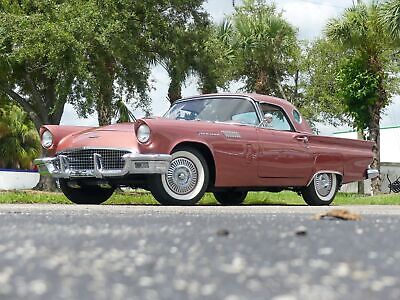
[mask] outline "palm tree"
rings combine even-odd
[[[373,149],[374,153],[374,157],[371,167],[379,169],[380,161],[380,124],[381,112],[389,103],[390,90],[388,90],[387,78],[389,78],[390,71],[390,55],[392,52],[392,41],[386,29],[380,24],[378,15],[379,9],[375,3],[369,5],[359,4],[348,9],[344,13],[340,18],[331,20],[327,25],[326,32],[327,38],[340,45],[348,58],[354,60],[348,65],[358,66],[363,69],[363,74],[375,80],[374,84],[373,93],[368,95],[368,99],[364,97],[367,103],[359,104],[367,108],[363,117],[359,112],[358,117],[366,120],[361,130],[368,128],[369,132],[369,139],[376,143]],[[380,176],[372,180],[371,186],[374,193],[380,192],[381,188]]]
[[[392,37],[396,38],[400,38],[400,1],[396,0],[391,0],[384,3],[380,11],[380,19],[383,24],[388,28]]]
[[[0,108],[0,163],[1,167],[10,168],[16,168],[29,169],[33,159],[39,156],[40,152],[40,144],[38,135],[34,126],[25,112],[15,105],[7,105]]]
[[[198,56],[194,63],[194,69],[199,78],[198,85],[202,94],[214,93],[217,92],[217,87],[225,87],[226,83],[230,81],[232,72],[232,68],[235,57],[232,45],[233,41],[233,28],[232,23],[226,19],[220,24],[212,24],[204,29],[203,34],[203,40],[197,49]]]
[[[257,93],[275,95],[287,99],[288,97],[284,82],[295,73],[297,57],[300,52],[296,35],[296,29],[283,18],[281,13],[277,11],[275,6],[267,4],[264,0],[243,0],[243,6],[235,7],[235,12],[231,18],[235,32],[234,43],[236,58],[236,73],[237,79],[244,79],[247,91],[256,91]]]

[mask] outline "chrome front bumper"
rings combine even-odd
[[[379,176],[379,171],[376,169],[367,169],[366,176],[367,179],[370,179],[375,178]]]
[[[41,175],[49,175],[56,178],[72,178],[93,177],[97,178],[112,177],[121,177],[130,174],[163,174],[167,172],[172,156],[165,154],[149,154],[129,153],[122,156],[124,163],[124,167],[121,169],[104,169],[101,156],[94,154],[93,157],[93,169],[85,170],[70,170],[68,159],[65,155],[59,155],[55,157],[48,157],[36,159],[34,160],[34,164],[36,164]]]

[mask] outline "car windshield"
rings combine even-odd
[[[252,102],[246,99],[238,98],[209,98],[205,99],[195,99],[178,102],[171,107],[164,116],[164,118],[179,120],[197,120],[219,122],[228,122],[254,125],[258,125],[260,122]]]

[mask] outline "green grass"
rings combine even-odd
[[[61,204],[72,204],[62,193],[53,193],[30,191],[5,191],[0,193],[0,203],[38,203]],[[251,192],[246,199],[245,205],[305,205],[303,199],[294,192],[287,191],[278,193],[258,192]],[[385,194],[372,197],[346,193],[338,193],[334,201],[334,205],[395,205],[400,204],[400,194]],[[146,192],[127,192],[125,193],[115,193],[105,204],[122,204],[143,205],[156,205],[158,204],[150,194]],[[212,194],[209,193],[204,196],[198,205],[218,205]]]

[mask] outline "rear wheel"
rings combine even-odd
[[[68,199],[73,202],[77,204],[85,204],[94,205],[103,203],[111,197],[114,191],[114,188],[103,188],[96,186],[87,186],[83,185],[79,188],[73,188],[68,185],[69,180],[61,179],[59,181],[61,190]]]
[[[247,191],[223,191],[219,192],[214,192],[213,194],[217,201],[223,205],[237,205],[242,204],[245,199],[247,195]]]
[[[334,199],[338,189],[338,182],[336,174],[328,173],[320,173],[315,175],[313,179],[309,185],[303,189],[302,194],[304,201],[309,205],[315,206],[330,205]]]
[[[149,185],[151,192],[157,201],[165,205],[192,205],[198,202],[204,194],[209,182],[209,172],[207,164],[202,154],[197,150],[191,147],[182,147],[172,153],[172,158],[167,174],[155,175],[150,178]]]

